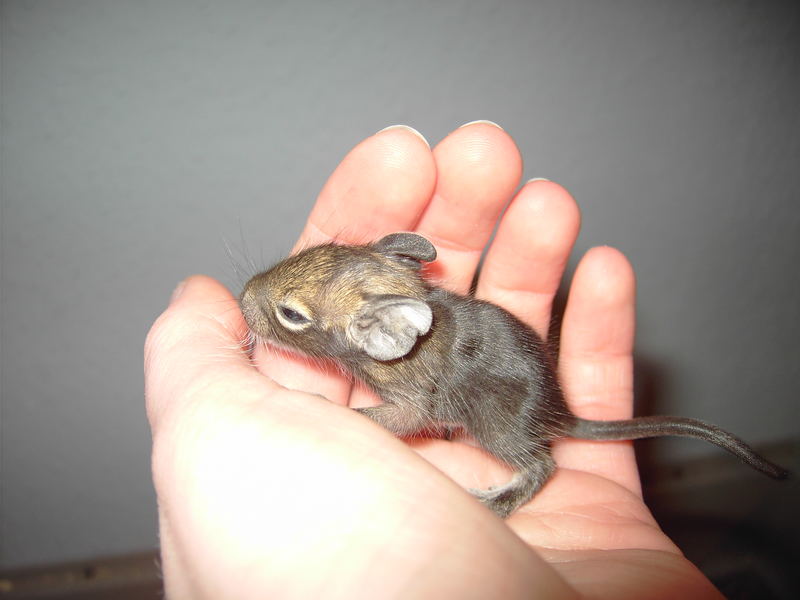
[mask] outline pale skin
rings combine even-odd
[[[195,275],[181,284],[148,336],[145,352],[146,408],[153,432],[153,473],[159,504],[162,562],[168,598],[614,598],[719,598],[718,592],[663,533],[644,504],[631,442],[562,441],[553,449],[558,471],[531,502],[503,522],[462,489],[488,486],[508,479],[508,469],[466,440],[400,440],[349,408],[378,401],[337,372],[261,348],[250,359],[241,343],[247,331],[233,294],[213,279]],[[481,272],[476,295],[505,307],[544,335],[551,318],[552,303],[579,228],[580,213],[566,189],[550,181],[532,181],[518,189],[523,161],[510,135],[490,123],[474,123],[455,130],[432,149],[408,128],[391,128],[367,138],[345,157],[321,192],[298,242],[299,247],[332,240],[360,244],[396,231],[416,231],[433,241],[440,256],[428,272],[452,291],[467,292],[481,254],[505,204],[511,200]],[[601,247],[590,250],[580,262],[572,282],[560,337],[559,373],[572,411],[593,420],[631,417],[635,281],[630,263],[616,249]]]

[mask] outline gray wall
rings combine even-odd
[[[585,215],[578,251],[600,244],[613,244],[629,254],[638,272],[641,382],[648,410],[709,418],[757,444],[798,436],[799,230],[800,148],[797,3],[724,1],[676,2],[617,1],[459,2],[208,2],[4,1],[2,7],[2,564],[7,567],[153,548],[157,544],[154,499],[149,476],[149,436],[143,412],[141,363],[142,339],[177,281],[194,272],[208,273],[238,287],[224,242],[258,263],[268,263],[287,251],[325,179],[351,145],[394,122],[414,125],[435,142],[464,121],[495,119],[516,138],[526,161],[525,176],[558,179],[576,195]],[[657,457],[669,461],[716,450],[685,440]]]

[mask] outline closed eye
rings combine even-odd
[[[280,310],[285,317],[289,320],[295,323],[302,323],[308,321],[306,317],[299,312],[286,306],[281,306]]]
[[[282,304],[277,307],[276,313],[279,319],[287,328],[296,330],[304,328],[311,324],[311,319],[301,312],[284,304]]]

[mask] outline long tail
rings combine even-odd
[[[784,479],[789,475],[788,471],[762,457],[743,441],[732,434],[718,427],[693,419],[681,417],[646,416],[627,420],[611,421],[598,421],[575,418],[574,426],[569,433],[570,437],[582,439],[603,441],[626,440],[666,436],[692,437],[710,442],[728,451],[755,469],[775,479]]]

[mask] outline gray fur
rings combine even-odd
[[[609,422],[588,421],[575,417],[568,409],[555,373],[555,362],[545,342],[530,328],[501,307],[430,285],[419,274],[421,262],[435,259],[436,250],[424,237],[409,233],[396,233],[367,246],[327,246],[311,248],[252,278],[239,298],[247,323],[257,335],[313,356],[332,359],[372,388],[383,399],[383,404],[358,411],[398,435],[406,436],[425,430],[455,426],[463,427],[481,446],[516,470],[510,483],[488,490],[469,490],[479,500],[503,518],[528,501],[543,486],[556,467],[551,456],[551,441],[563,437],[610,440],[673,435],[695,437],[721,446],[755,468],[775,478],[785,477],[787,472],[755,453],[741,440],[718,428],[689,418],[651,417]],[[311,315],[311,323],[287,328],[275,314],[287,306]]]

